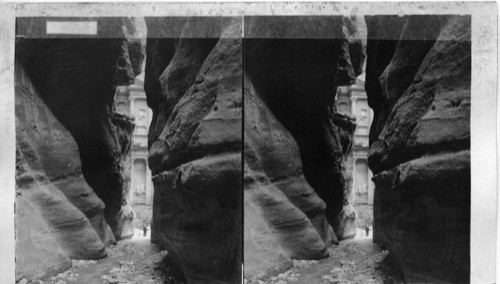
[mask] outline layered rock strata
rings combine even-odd
[[[148,38],[145,88],[148,104],[153,109],[153,119],[150,130],[149,164],[155,189],[153,210],[152,239],[168,249],[169,255],[188,283],[237,283],[241,282],[242,204],[242,59],[241,18],[183,18],[182,29],[175,39],[164,39]],[[171,28],[167,20],[146,19],[149,37]],[[211,31],[210,36],[205,38],[205,31]]]
[[[468,282],[470,267],[470,196],[471,192],[470,149],[471,20],[469,16],[420,16],[394,17],[366,17],[368,31],[366,89],[370,106],[374,110],[375,118],[370,131],[370,144],[369,165],[374,174],[373,180],[376,186],[374,199],[374,240],[387,248],[400,266],[407,282]]]

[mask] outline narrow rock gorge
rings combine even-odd
[[[84,38],[67,38],[46,34],[45,25],[47,18],[19,18],[17,23],[16,54],[16,160],[16,278],[43,278],[61,271],[72,265],[70,259],[98,259],[106,257],[105,247],[121,239],[130,237],[133,216],[126,198],[130,181],[127,160],[134,125],[133,118],[114,113],[112,109],[116,85],[130,85],[138,73],[144,57],[144,48],[142,43],[134,38],[135,20],[130,18],[100,18],[82,19],[96,21],[98,28],[97,35]],[[62,19],[50,18],[51,22]]]
[[[148,164],[154,189],[151,228],[150,256],[154,253],[157,264],[177,275],[176,281],[191,283],[240,283],[243,277],[251,283],[280,279],[319,267],[328,273],[316,279],[337,279],[341,274],[356,278],[357,270],[367,268],[362,279],[385,279],[380,266],[371,265],[391,258],[407,283],[469,282],[471,179],[470,166],[471,16],[434,16],[223,17],[79,18],[97,23],[97,36],[66,36],[45,34],[45,18],[18,18],[16,34],[15,91],[16,141],[16,279],[46,279],[71,267],[73,260],[93,260],[107,258],[107,247],[134,235],[134,215],[129,198],[131,185],[131,148],[136,119],[113,109],[117,86],[133,84],[145,61],[144,82],[147,104],[152,111],[148,135]],[[354,208],[352,149],[358,120],[353,115],[337,109],[337,88],[354,85],[364,72],[368,103],[374,114],[369,134],[369,164],[375,185],[373,212],[373,244],[367,233],[363,243],[356,243],[358,213]],[[121,257],[114,255],[107,265],[111,267]],[[49,18],[55,22],[67,18]]]
[[[328,256],[327,248],[332,244],[355,235],[355,213],[350,202],[350,188],[346,187],[344,158],[349,154],[356,125],[354,118],[337,112],[335,108],[336,86],[351,85],[362,68],[364,57],[362,42],[356,37],[357,27],[356,18],[332,17],[245,17],[245,80],[245,141],[244,198],[245,224],[244,237],[245,279],[266,279],[291,267],[293,259],[322,259]],[[343,32],[347,25],[350,32]]]
[[[368,33],[366,79],[366,89],[370,106],[374,110],[375,118],[370,130],[370,144],[369,165],[374,174],[375,189],[374,218],[374,241],[387,248],[404,273],[406,281],[412,282],[469,282],[470,262],[470,207],[471,197],[470,147],[471,21],[469,16],[444,16],[365,16]]]

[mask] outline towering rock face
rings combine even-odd
[[[366,17],[368,32],[366,86],[369,103],[376,115],[370,131],[370,145],[369,165],[374,173],[375,190],[374,211],[374,240],[385,246],[400,265],[408,282],[469,282],[470,244],[470,99],[471,67],[470,16],[427,16],[393,17]]]
[[[114,18],[91,18],[87,20],[97,21],[98,33],[95,38],[52,38],[48,35],[43,38],[35,38],[46,33],[39,27],[45,27],[46,18],[25,18],[18,21],[18,35],[27,37],[16,42],[16,59],[23,68],[46,105],[60,122],[71,134],[78,146],[84,177],[95,193],[105,204],[104,215],[116,238],[121,240],[124,221],[128,218],[123,215],[125,211],[120,208],[127,203],[123,194],[127,186],[124,161],[129,149],[133,124],[129,118],[118,117],[112,110],[116,84],[130,84],[141,68],[132,64],[141,64],[144,54],[138,46],[141,42],[130,38],[136,31],[130,29],[135,25],[132,19]],[[128,46],[136,46],[129,51]]]
[[[132,119],[113,113],[111,109],[116,84],[129,84],[134,78],[133,62],[140,63],[143,55],[128,51],[128,45],[138,45],[124,27],[127,22],[133,26],[132,20],[123,18],[87,19],[97,22],[98,34],[95,38],[58,38],[45,34],[45,18],[19,18],[18,23],[16,49],[16,146],[17,160],[16,182],[16,278],[42,278],[71,266],[70,259],[98,259],[106,256],[105,246],[123,237],[124,226],[130,225],[130,216],[120,210],[124,200],[122,192],[128,190],[126,162],[134,126]]]
[[[244,238],[245,256],[245,277],[252,279],[265,278],[291,267],[291,259],[319,259],[329,256],[325,248],[332,243],[347,236],[346,224],[352,228],[352,223],[343,207],[349,203],[346,193],[343,164],[343,159],[350,152],[355,124],[353,120],[347,116],[336,113],[334,105],[337,86],[353,84],[359,66],[353,67],[352,62],[363,65],[364,55],[361,48],[356,52],[351,52],[350,46],[361,44],[354,36],[350,42],[343,32],[344,21],[354,24],[347,19],[340,17],[247,17],[245,21],[245,170],[244,200],[245,220]],[[352,55],[357,61],[351,60]]]
[[[181,32],[172,39],[154,39],[155,35],[172,28],[167,19],[146,19],[148,26],[147,64],[146,68],[145,89],[149,106],[153,109],[153,119],[150,131],[149,165],[152,171],[155,190],[153,207],[152,240],[166,247],[172,260],[183,273],[188,283],[237,283],[241,280],[242,190],[242,162],[241,158],[242,136],[242,59],[241,18],[191,18],[183,21]]]
[[[96,195],[83,177],[78,147],[71,135],[60,123],[41,99],[28,76],[20,64],[16,64],[16,180],[17,184],[15,221],[16,225],[16,279],[37,277],[41,278],[55,274],[71,266],[70,258],[83,259],[98,259],[106,256],[105,245],[115,240],[113,235],[103,216],[105,205]]]
[[[244,220],[244,227],[245,275],[247,279],[253,279],[266,278],[289,268],[292,264],[291,259],[320,259],[328,256],[327,246],[334,242],[338,242],[332,229],[325,217],[326,204],[307,182],[303,174],[299,150],[297,144],[290,134],[278,121],[256,93],[250,78],[245,77],[245,149]]]
[[[116,234],[119,235],[119,239],[133,238],[135,228],[134,223],[134,213],[130,202],[127,198],[129,195],[131,187],[131,178],[132,162],[130,149],[132,142],[132,137],[135,127],[134,118],[120,113],[113,113],[112,118],[112,122],[115,127],[121,151],[120,172],[122,179],[122,191],[121,208],[117,215],[117,225],[115,229]]]
[[[343,158],[341,166],[342,175],[344,180],[343,199],[342,209],[337,217],[338,226],[336,228],[335,232],[340,240],[347,239],[351,239],[355,237],[357,233],[357,214],[354,208],[354,198],[352,170],[353,169],[352,147],[354,144],[354,133],[356,129],[356,119],[349,114],[337,113],[337,112],[333,114],[332,122],[338,127],[338,137],[339,135],[341,145],[343,145]]]

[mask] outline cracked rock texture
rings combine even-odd
[[[70,265],[69,259],[98,259],[106,256],[105,246],[127,237],[126,228],[132,225],[130,212],[121,208],[127,205],[126,194],[130,179],[127,170],[127,162],[134,123],[130,117],[121,116],[111,111],[116,85],[132,83],[145,54],[138,48],[142,41],[134,39],[138,30],[130,31],[136,20],[129,18],[91,18],[97,22],[98,38],[63,38],[45,34],[45,18],[35,18],[19,18],[17,24],[16,59],[16,98],[17,176],[16,221],[16,275],[28,278],[42,278],[66,268]],[[127,46],[135,46],[130,51]]]
[[[171,38],[158,39],[153,37],[172,28],[168,19],[147,18],[148,31],[147,58],[145,88],[148,104],[153,109],[153,118],[149,134],[149,165],[152,171],[155,190],[153,207],[152,240],[168,249],[169,255],[188,283],[239,283],[241,278],[242,208],[241,156],[242,138],[242,59],[241,18],[200,18],[178,18],[177,27],[183,27]]]
[[[366,87],[369,103],[375,115],[370,132],[369,165],[374,174],[375,191],[374,210],[374,240],[387,248],[402,270],[407,282],[469,282],[470,265],[470,146],[471,20],[469,16],[409,16],[403,17],[381,16],[366,16],[368,30]]]
[[[353,20],[341,17],[247,17],[245,21],[245,145],[244,198],[245,224],[244,233],[245,279],[265,279],[278,274],[291,267],[293,259],[321,259],[328,256],[327,246],[347,237],[356,223],[352,218],[355,213],[344,209],[351,206],[348,185],[345,181],[346,174],[345,159],[351,150],[355,121],[350,117],[336,112],[334,104],[337,86],[353,84],[364,62],[363,44],[356,33],[346,35],[343,30],[348,22],[351,26],[351,31],[356,31],[357,23]]]

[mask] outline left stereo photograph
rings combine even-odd
[[[16,19],[15,67],[16,169],[15,229],[16,281],[55,283],[241,283],[242,276],[243,178],[242,155],[243,151],[243,93],[242,17],[168,17],[134,18],[118,17],[84,18],[25,17]]]

